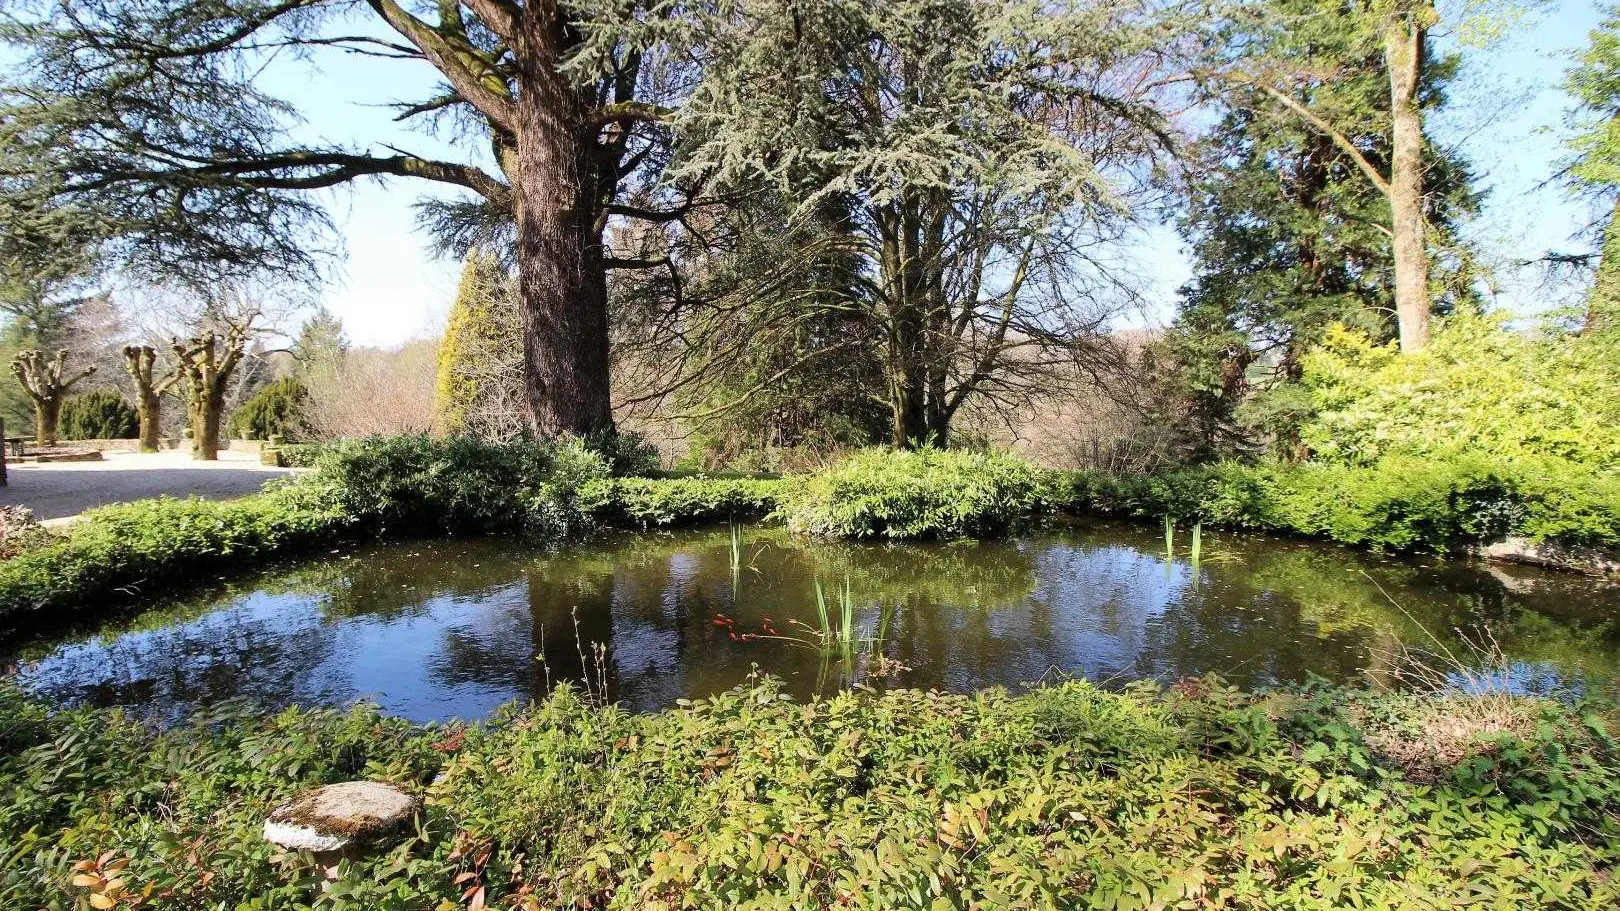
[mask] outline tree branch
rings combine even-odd
[[[1240,75],[1234,78],[1240,82],[1254,86],[1294,113],[1309,126],[1329,139],[1350,158],[1352,162],[1383,195],[1388,196],[1391,191],[1390,182],[1349,138],[1292,96],[1260,80],[1244,75]]]
[[[481,51],[468,42],[443,35],[392,0],[365,0],[369,5],[397,31],[419,49],[428,60],[443,73],[452,86],[498,128],[510,132],[516,129],[515,105],[505,80],[499,73],[493,62],[484,57]]]

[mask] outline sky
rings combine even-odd
[[[1516,312],[1535,312],[1559,302],[1559,289],[1547,287],[1540,270],[1514,265],[1552,251],[1576,249],[1571,237],[1585,222],[1588,210],[1558,186],[1545,183],[1563,154],[1563,123],[1570,103],[1560,86],[1570,58],[1602,16],[1595,0],[1566,0],[1537,6],[1490,48],[1462,47],[1468,62],[1452,90],[1452,105],[1430,126],[1438,141],[1460,149],[1474,167],[1480,189],[1488,191],[1483,212],[1464,229],[1488,263],[1498,267],[1497,303]],[[363,182],[332,193],[330,209],[342,250],[331,281],[317,292],[319,301],[342,318],[352,343],[387,347],[440,332],[455,290],[460,264],[435,255],[417,224],[413,204],[432,188],[417,181]],[[380,154],[384,142],[423,155],[463,159],[480,151],[454,148],[447,139],[400,128],[386,104],[431,96],[435,75],[424,64],[322,52],[312,62],[277,62],[266,71],[267,86],[302,111],[298,137],[354,146],[369,138]],[[1192,275],[1184,246],[1171,228],[1160,226],[1141,233],[1132,251],[1148,281],[1148,309],[1137,321],[1162,324],[1173,311],[1177,289]],[[1441,47],[1457,45],[1452,38],[1440,37]]]

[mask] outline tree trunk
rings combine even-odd
[[[41,446],[54,446],[58,441],[58,430],[62,401],[61,397],[56,397],[35,401],[36,421],[36,443]]]
[[[608,358],[607,296],[597,212],[591,89],[573,86],[556,70],[565,49],[573,43],[563,14],[550,4],[529,3],[523,11],[523,37],[531,52],[518,55],[516,200],[517,250],[528,404],[534,429],[542,434],[571,433],[583,435],[611,432],[613,426]]]
[[[1385,54],[1391,89],[1392,153],[1389,196],[1392,213],[1392,235],[1395,275],[1395,302],[1401,351],[1409,353],[1419,351],[1427,344],[1429,316],[1428,265],[1423,208],[1423,143],[1422,118],[1417,99],[1426,31],[1413,13],[1394,16],[1386,27]]]
[[[193,446],[192,455],[195,460],[212,461],[218,460],[221,419],[223,408],[223,399],[212,397],[193,415]]]
[[[927,432],[924,388],[915,372],[902,363],[892,372],[891,383],[892,445],[898,448],[908,448],[921,444]]]
[[[153,453],[159,451],[159,443],[161,408],[161,396],[143,390],[138,401],[139,448],[142,453]]]

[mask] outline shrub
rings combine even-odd
[[[324,454],[331,448],[329,444],[309,443],[294,443],[281,446],[280,451],[282,455],[283,464],[288,467],[303,468],[311,468],[316,466]]]
[[[581,499],[583,488],[607,478],[606,461],[574,440],[545,444],[493,444],[470,440],[437,440],[418,436],[352,441],[326,449],[313,476],[281,483],[261,494],[231,501],[161,498],[93,509],[57,542],[0,562],[0,617],[8,618],[133,595],[156,586],[342,537],[398,535],[526,532],[552,540],[585,529],[593,505]]]
[[[741,518],[755,518],[771,514],[780,508],[800,485],[798,480],[688,477],[663,479],[639,478],[620,478],[611,482],[609,487],[595,492],[604,518],[623,520],[639,526],[665,526]]]
[[[161,497],[91,510],[57,542],[0,562],[0,618],[15,620],[25,614],[71,607],[97,596],[132,595],[165,583],[193,578],[199,573],[262,558],[276,552],[331,539],[352,524],[349,516],[333,502],[325,485],[312,481],[281,485],[264,494],[225,502]]]
[[[609,477],[607,460],[577,440],[568,439],[547,443],[497,443],[462,437],[439,439],[418,435],[352,440],[333,445],[318,461],[319,475],[331,485],[337,505],[374,533],[399,535],[460,534],[518,531],[558,537],[583,529],[589,507],[579,501],[582,487]]]
[[[1557,333],[1539,334],[1510,330],[1497,318],[1459,314],[1444,321],[1422,352],[1401,355],[1393,345],[1376,346],[1363,335],[1339,328],[1307,356],[1305,379],[1318,415],[1302,428],[1302,438],[1318,460],[1366,465],[1390,454],[1442,455],[1459,450],[1493,458],[1554,457],[1597,468],[1620,468],[1620,358],[1598,338]]]
[[[138,433],[138,420],[136,410],[117,392],[109,390],[98,390],[67,398],[63,404],[60,420],[60,432],[63,439],[78,440],[135,438]]]
[[[925,449],[911,450],[868,449],[858,453],[824,473],[813,477],[788,513],[790,527],[810,534],[858,538],[947,538],[1001,534],[1028,522],[1042,503],[1041,473],[1026,461],[1007,453]]]
[[[1055,472],[1047,480],[1045,498],[1070,512],[1141,518],[1173,517],[1179,522],[1206,522],[1220,526],[1279,531],[1383,550],[1441,552],[1511,534],[1575,544],[1620,545],[1620,480],[1564,459],[1528,456],[1510,460],[1455,452],[1438,452],[1426,456],[1395,454],[1368,465],[1316,463],[1253,466],[1230,462],[1139,478],[1080,472]]]
[[[300,380],[294,377],[286,377],[268,384],[245,402],[232,415],[229,422],[229,432],[234,439],[266,440],[279,435],[285,439],[295,439],[304,432],[303,410],[308,398],[308,390]]]
[[[1509,483],[1490,461],[1472,456],[1423,457],[1395,455],[1366,468],[1315,464],[1273,470],[1271,518],[1276,526],[1293,533],[1324,537],[1343,543],[1393,550],[1443,550],[1510,532],[1519,522]]]
[[[661,459],[658,449],[642,433],[614,430],[588,440],[589,445],[606,459],[613,476],[649,476],[659,471]]]

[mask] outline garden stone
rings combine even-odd
[[[320,787],[302,792],[289,803],[272,812],[264,825],[264,837],[273,844],[323,855],[342,854],[399,825],[414,813],[418,805],[416,798],[389,784],[370,781],[350,781]]]

